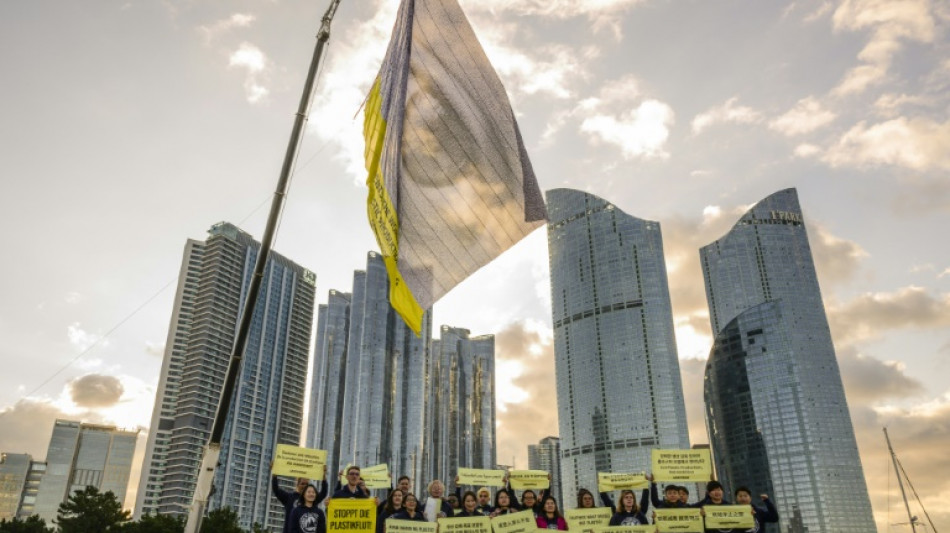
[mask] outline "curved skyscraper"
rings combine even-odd
[[[687,449],[689,442],[661,234],[659,224],[629,216],[604,199],[577,190],[555,189],[546,193],[550,219],[548,229],[561,455],[561,486],[568,508],[580,486],[596,492],[597,472],[638,472],[650,469],[652,448]]]
[[[792,516],[798,512],[809,533],[867,532],[876,530],[840,374],[796,191],[788,188],[771,195],[751,208],[725,236],[699,250],[715,342],[706,366],[705,391],[707,426],[719,476],[729,492],[744,484],[756,492],[768,492],[773,495],[781,517],[780,530],[787,531]]]

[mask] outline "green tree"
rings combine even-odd
[[[270,533],[270,530],[262,525],[256,522],[252,525],[251,533]]]
[[[210,511],[201,524],[200,533],[247,533],[239,526],[237,513],[227,506],[216,510]]]
[[[145,515],[137,522],[130,522],[124,525],[120,531],[123,533],[183,533],[185,524],[183,517],[174,517],[167,515]]]
[[[10,521],[5,520],[0,520],[0,533],[53,533],[54,529],[47,527],[44,520],[38,516],[34,515],[24,519],[14,518]]]
[[[130,519],[129,511],[123,511],[120,503],[111,491],[100,493],[98,489],[91,485],[82,490],[75,491],[67,500],[59,506],[56,523],[62,533],[99,533],[117,531],[121,531],[121,525]]]

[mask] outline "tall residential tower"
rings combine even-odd
[[[796,507],[809,533],[853,533],[875,531],[868,494],[836,357],[796,191],[788,188],[767,197],[744,214],[726,236],[700,249],[711,323],[715,339],[706,368],[705,393],[707,426],[719,477],[729,491],[744,484],[754,492],[773,495],[782,518],[781,531],[787,530]]]
[[[660,227],[658,223],[629,216],[604,199],[577,190],[557,189],[546,192],[549,214],[548,232],[561,456],[562,491],[569,500],[581,488],[596,489],[596,472],[631,472],[649,469],[652,448],[689,449],[689,441]]]

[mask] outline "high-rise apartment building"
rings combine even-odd
[[[550,485],[550,490],[562,509],[565,505],[560,488],[561,473],[560,470],[560,439],[556,437],[550,436],[540,440],[538,444],[534,444],[528,445],[528,461],[529,469],[549,472],[551,476]]]
[[[222,222],[211,227],[207,241],[189,240],[186,244],[142,473],[136,513],[186,515],[192,499],[203,449],[208,439],[260,244],[233,224]],[[303,415],[303,407],[316,281],[314,273],[275,253],[269,256],[255,310],[240,374],[225,424],[219,467],[216,471],[210,508],[230,507],[238,513],[241,526],[249,529],[253,523],[279,529],[283,523],[283,508],[270,494],[270,478],[265,466],[271,459],[277,444],[299,445]]]
[[[493,334],[471,337],[468,329],[441,326],[440,339],[432,341],[432,355],[428,369],[429,395],[425,418],[426,422],[425,470],[423,474],[425,480],[440,479],[450,485],[460,467],[490,469],[496,466],[494,361],[495,347]]]
[[[103,492],[111,491],[124,506],[138,431],[127,431],[118,429],[114,426],[87,424],[76,421],[55,420],[46,459],[46,470],[38,487],[33,512],[49,523],[57,516],[58,507],[74,492],[92,486]]]
[[[580,487],[596,490],[597,472],[637,472],[650,469],[652,448],[689,449],[688,434],[660,225],[628,215],[609,202],[585,192],[557,188],[546,193],[549,214],[548,233],[561,460],[561,489],[569,501]]]
[[[389,282],[382,256],[375,252],[368,252],[366,270],[355,271],[352,292],[330,291],[327,304],[319,306],[313,366],[309,419],[306,446],[327,450],[330,476],[351,462],[365,467],[386,462],[395,476],[408,475],[415,480],[421,476],[428,361],[431,333],[431,312],[424,313],[421,336],[416,336],[393,310],[389,302]]]
[[[742,484],[752,488],[753,494],[766,493],[772,495],[782,518],[781,531],[788,529],[790,519],[800,511],[800,522],[812,533],[855,533],[875,530],[867,489],[796,190],[787,188],[764,199],[743,215],[726,236],[700,249],[711,323],[715,339],[706,368],[705,391],[707,427],[719,478],[730,492]]]
[[[10,520],[16,517],[21,504],[32,461],[32,457],[28,454],[0,453],[0,520]]]

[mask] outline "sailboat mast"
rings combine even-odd
[[[248,339],[250,328],[266,265],[275,236],[277,226],[289,187],[289,180],[306,121],[317,73],[324,49],[330,35],[330,25],[341,0],[331,0],[316,37],[316,43],[277,185],[252,276],[249,285],[240,321],[208,444],[205,446],[191,506],[184,533],[198,533],[212,490],[215,469],[218,465],[224,428]]]
[[[896,455],[892,447],[886,427],[883,428],[889,451],[891,455],[896,475],[911,527],[913,532],[916,533],[916,519],[912,516],[901,476],[901,471],[899,467]]]

